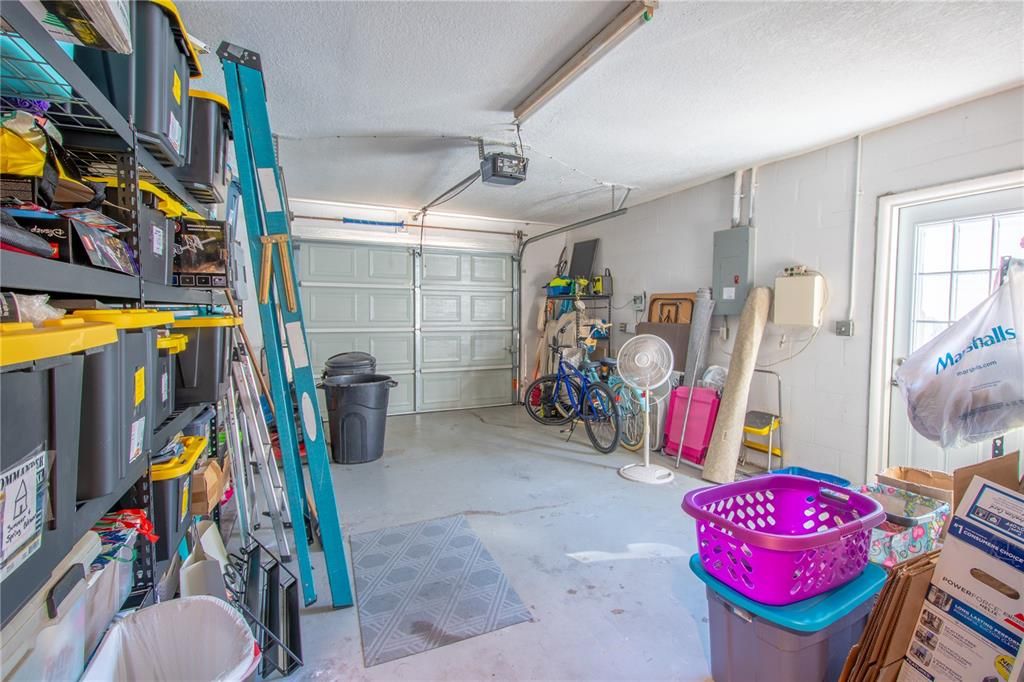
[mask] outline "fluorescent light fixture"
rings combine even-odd
[[[515,122],[522,123],[541,107],[635,30],[653,18],[654,11],[658,5],[658,0],[633,0],[622,12],[589,41],[539,87],[514,108]]]

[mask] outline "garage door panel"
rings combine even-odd
[[[462,319],[462,299],[459,293],[452,294],[431,292],[423,292],[421,296],[422,304],[422,321],[424,325],[451,323],[456,325]]]
[[[414,323],[412,290],[365,289],[334,287],[302,287],[301,292],[304,309],[307,315],[307,328],[366,327],[370,326],[412,328]]]
[[[376,358],[378,371],[385,374],[390,372],[409,371],[414,370],[414,335],[410,332],[327,332],[310,330],[308,334],[312,363],[317,372],[323,366],[328,358],[339,353],[357,351],[369,353]]]
[[[427,287],[436,286],[445,286],[507,288],[512,288],[512,262],[510,256],[499,254],[485,254],[425,251],[422,258],[422,284]]]
[[[458,284],[462,279],[462,263],[460,255],[451,253],[425,252],[422,257],[422,284],[426,285],[437,284]]]
[[[398,382],[398,385],[390,390],[389,399],[388,414],[395,414],[410,413],[415,410],[415,374],[404,374],[391,377]]]
[[[455,331],[448,332],[422,332],[421,337],[422,350],[421,359],[421,367],[426,370],[445,368],[455,368],[512,366],[512,332]]]
[[[463,355],[461,334],[456,333],[446,334],[432,333],[425,333],[421,334],[422,342],[422,367],[427,368],[433,367],[456,366],[461,364]]]
[[[512,369],[501,369],[464,372],[451,372],[425,373],[421,375],[421,395],[418,404],[420,410],[450,409],[505,404],[509,402],[512,373]]]
[[[434,327],[457,327],[461,328],[484,327],[512,327],[512,292],[492,291],[486,292],[482,291],[476,292],[470,291],[454,292],[422,291],[422,323],[425,330]]]
[[[366,284],[408,287],[413,283],[413,259],[408,250],[360,245],[335,244],[320,242],[300,242],[297,258],[300,282],[328,283],[349,285],[356,284]]]

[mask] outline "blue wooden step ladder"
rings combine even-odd
[[[291,517],[295,548],[305,605],[315,603],[316,597],[306,526],[298,520],[308,517],[304,476],[295,421],[301,425],[312,494],[334,608],[351,606],[353,602],[346,556],[309,355],[298,284],[294,274],[287,203],[273,142],[260,57],[258,53],[224,42],[217,51],[224,70],[252,267],[260,276],[258,303]],[[297,404],[299,420],[290,418]],[[294,384],[295,404],[291,395]]]

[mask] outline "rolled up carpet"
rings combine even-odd
[[[734,480],[743,437],[743,429],[751,382],[771,303],[771,288],[757,287],[750,292],[742,311],[717,418],[702,475],[705,480],[716,483],[726,483]]]

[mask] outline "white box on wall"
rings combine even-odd
[[[820,327],[822,323],[825,285],[824,278],[818,274],[799,275],[779,277],[775,279],[772,323],[777,325],[815,327]]]

